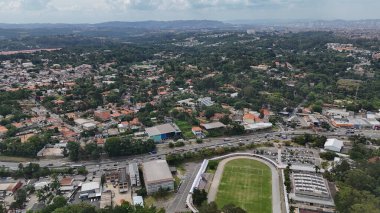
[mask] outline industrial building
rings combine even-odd
[[[212,101],[211,97],[203,97],[205,98],[200,98],[197,100],[198,104],[200,107],[204,106],[209,107],[213,105],[214,105],[214,103],[216,102]]]
[[[291,177],[293,187],[292,191],[289,195],[290,199],[291,199],[297,204],[304,207],[309,206],[313,208],[334,208],[335,205],[329,189],[327,181],[323,177],[320,173],[301,171],[293,170]]]
[[[15,182],[1,183],[0,184],[0,199],[2,199],[9,193],[15,193],[23,184],[19,181]]]
[[[167,160],[154,160],[156,161],[151,161],[143,163],[143,173],[146,190],[148,195],[154,194],[156,192],[161,188],[164,189],[168,189],[169,191],[173,191],[174,189],[174,179],[171,173],[168,165],[166,161]]]
[[[324,145],[324,149],[327,150],[336,152],[340,152],[342,150],[343,146],[343,141],[333,138],[330,138],[329,140],[328,138]]]
[[[89,130],[95,129],[96,127],[96,123],[94,121],[86,119],[80,118],[74,120],[75,124],[83,129],[88,131]]]
[[[130,164],[129,165],[129,170],[130,182],[131,186],[137,186],[137,187],[141,185],[140,180],[139,172],[137,163],[132,163]]]
[[[81,186],[80,196],[78,196],[82,199],[90,198],[88,199],[94,198],[101,197],[100,182],[95,181],[93,182],[83,183]]]
[[[210,123],[200,124],[200,126],[204,128],[206,130],[210,130],[224,128],[226,127],[223,123],[219,122],[214,122]]]
[[[122,193],[127,192],[128,190],[128,181],[126,172],[126,168],[124,167],[120,169],[119,174],[119,183],[118,181],[119,188],[119,192]]]
[[[166,123],[168,124],[164,124],[152,127],[146,128],[145,131],[146,133],[149,137],[151,139],[158,143],[170,138],[173,138],[178,137],[181,135],[181,131],[177,125],[173,123]]]
[[[143,207],[144,205],[143,197],[141,196],[134,196],[133,199],[133,204],[134,206],[138,205]]]

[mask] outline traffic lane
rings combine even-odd
[[[78,162],[79,164],[90,165],[111,163],[125,161],[129,161],[137,158],[141,158],[145,160],[148,157],[154,158],[158,156],[162,156],[170,153],[177,152],[172,150],[166,151],[162,151],[162,153],[159,149],[157,155],[139,155],[133,156],[123,157],[119,159],[105,159],[101,161],[86,161]],[[236,139],[233,141],[240,142],[235,140],[243,139],[243,141],[249,139],[254,142],[259,142],[255,140],[273,136],[280,133],[278,132],[271,132],[269,133],[262,133],[253,135],[235,136],[230,139]],[[208,139],[209,141],[195,147],[189,148],[181,148],[187,150],[192,150],[198,148],[205,148],[218,145],[225,145],[232,142],[230,141],[224,141],[224,138],[219,138],[215,139]],[[18,168],[18,162],[0,162],[0,165],[4,165],[6,167],[15,169]],[[340,132],[336,133],[332,133],[326,132],[328,133],[320,133],[321,135],[332,136],[347,136],[346,132]],[[52,163],[52,160],[42,160],[38,161],[33,161],[33,163],[39,163],[43,167],[47,166]],[[290,131],[285,133],[288,135],[301,135],[307,133],[307,131]],[[60,165],[63,159],[53,160],[54,167],[65,167],[69,165]],[[376,132],[375,130],[371,131],[372,130],[363,131],[363,134],[370,134],[372,135],[376,133],[380,139],[380,132]]]
[[[173,201],[167,210],[167,212],[180,212],[189,211],[186,207],[186,199],[188,194],[189,194],[192,184],[194,181],[199,169],[200,169],[201,163],[197,163],[191,170],[191,172],[186,173],[186,177],[182,184],[181,185]]]

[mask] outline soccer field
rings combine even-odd
[[[271,171],[268,166],[258,161],[251,159],[236,159],[228,162],[225,165],[221,181],[219,185],[216,200],[218,207],[221,208],[227,204],[233,204],[242,208],[250,213],[272,213],[272,198]]]

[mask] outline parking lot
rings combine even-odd
[[[281,152],[281,160],[283,164],[289,164],[303,166],[310,166],[319,165],[320,161],[319,160],[318,153],[314,150],[303,148],[284,148]],[[259,154],[269,158],[275,161],[276,162],[278,162],[278,149],[274,147],[264,147],[259,149],[253,152],[256,154]]]

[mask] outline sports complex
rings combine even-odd
[[[288,212],[287,201],[284,194],[281,178],[281,171],[282,167],[270,159],[257,155],[249,153],[235,153],[210,159],[203,162],[194,181],[187,200],[187,204],[193,212],[198,212],[191,201],[191,194],[193,189],[198,187],[202,188],[207,167],[209,161],[219,161],[218,166],[209,182],[207,189],[208,193],[208,202],[215,201],[219,208],[230,203],[243,209],[248,212],[273,213],[284,212]]]

